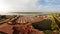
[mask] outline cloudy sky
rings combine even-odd
[[[50,12],[54,11],[58,11],[59,13],[60,9],[60,0],[0,0],[0,12],[23,12],[21,11],[26,12],[28,11],[33,12],[31,11],[36,12],[48,12],[52,11]]]

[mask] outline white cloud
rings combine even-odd
[[[60,10],[60,6],[56,7],[56,6],[52,6],[51,3],[49,3],[49,5],[44,6],[40,4],[39,6],[38,3],[39,0],[0,0],[0,3],[1,3],[0,5],[3,4],[2,6],[0,6],[2,8],[3,5],[4,5],[4,9],[3,10],[5,9],[5,11],[2,12],[21,12],[21,11],[25,11],[26,12],[26,11],[31,11],[32,12],[32,11],[37,11],[37,12],[44,12],[44,11],[59,11]],[[48,2],[53,2],[57,0],[45,0],[45,2],[47,2],[48,3]],[[58,0],[57,2],[60,1]],[[51,6],[50,5],[51,5]]]
[[[13,1],[12,0],[5,0],[5,2],[7,5],[10,5],[11,8],[8,9],[14,9],[12,11],[32,11],[35,10],[35,9],[37,7],[36,4],[38,0],[13,0]],[[10,11],[11,11],[11,10]]]

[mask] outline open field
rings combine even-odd
[[[19,13],[19,15],[4,15],[0,15],[0,33],[3,32],[1,33],[12,34],[16,34],[14,33],[19,34],[24,34],[22,33],[29,34],[60,34],[60,18],[59,20],[60,16],[60,13],[40,13],[42,12],[38,13],[39,12],[35,13],[37,12],[33,13],[35,12],[29,13],[30,12],[25,13],[21,13],[23,12]],[[18,12],[16,13],[18,14]],[[21,16],[21,14],[22,14],[22,15]],[[9,29],[9,30],[8,31],[8,29]],[[32,31],[33,31],[33,32],[32,33]]]

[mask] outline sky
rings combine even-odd
[[[0,0],[0,12],[59,12],[60,10],[60,0]]]

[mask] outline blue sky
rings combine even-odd
[[[44,5],[50,5],[48,4],[55,5],[60,5],[60,1],[58,0],[46,0],[48,1],[44,0],[39,0],[39,2],[38,0],[39,4]]]
[[[43,5],[41,6],[46,8],[45,9],[48,9],[44,11],[50,10],[47,12],[52,11],[58,11],[59,13],[60,9],[60,0],[39,0],[38,3],[38,5]],[[46,6],[47,6],[48,7],[46,7]]]
[[[1,11],[4,12],[33,12],[31,11],[38,12],[49,12],[58,11],[59,13],[60,9],[60,0],[0,0],[0,13]]]

